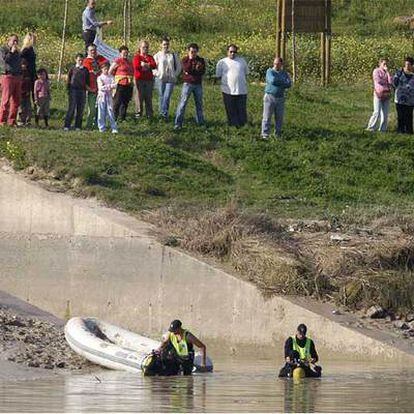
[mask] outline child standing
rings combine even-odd
[[[31,75],[29,71],[27,61],[24,59],[22,59],[21,64],[22,73],[21,92],[21,97],[19,115],[19,125],[24,126],[30,125],[30,121],[32,114],[31,96],[32,92],[32,82]]]
[[[86,100],[86,93],[89,88],[89,72],[83,65],[83,60],[84,58],[82,54],[76,54],[76,64],[69,70],[67,82],[69,101],[69,105],[65,120],[64,128],[65,132],[69,130],[74,117],[75,117],[75,129],[80,130],[82,126],[82,121]]]
[[[48,122],[50,115],[50,104],[51,98],[50,87],[50,83],[46,69],[42,68],[37,71],[38,78],[34,84],[34,99],[37,109],[35,119],[36,126],[39,126],[39,120],[43,119],[46,127],[49,126]]]
[[[98,127],[100,132],[104,132],[106,129],[106,121],[108,117],[111,126],[112,132],[114,134],[118,133],[117,126],[115,119],[113,107],[112,90],[116,89],[116,85],[115,78],[111,75],[109,75],[109,68],[110,66],[108,62],[106,62],[101,65],[101,69],[102,73],[97,79],[98,93],[97,97],[98,111]]]

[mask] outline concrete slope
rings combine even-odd
[[[0,288],[61,318],[69,312],[73,315],[92,315],[157,338],[172,319],[179,318],[203,339],[227,343],[234,347],[239,345],[266,346],[279,342],[294,332],[299,322],[308,323],[311,334],[321,348],[363,358],[372,357],[404,359],[413,355],[407,345],[394,346],[393,338],[383,333],[352,328],[353,316],[333,316],[329,307],[311,302],[277,297],[266,301],[255,287],[184,253],[161,245],[151,235],[152,227],[122,213],[98,205],[95,201],[74,199],[67,195],[49,192],[15,174],[0,171]]]

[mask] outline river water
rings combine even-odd
[[[275,361],[270,359],[252,360],[233,358],[222,360],[215,358],[216,371],[212,374],[200,374],[189,377],[152,378],[128,373],[104,370],[89,374],[76,374],[40,380],[0,383],[0,412],[276,412],[410,412],[414,411],[414,367],[367,363],[333,361],[324,365],[324,375],[322,379],[305,379],[298,383],[277,377]]]

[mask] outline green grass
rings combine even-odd
[[[408,0],[394,0],[391,2],[380,0],[333,0],[333,24],[335,32],[352,34],[356,33],[364,36],[376,34],[381,35],[393,33],[397,30],[406,32],[408,28],[396,28],[393,21],[396,16],[414,16],[414,5],[412,1]]]
[[[151,34],[161,36],[167,33],[175,37],[194,35],[200,39],[206,36],[210,38],[213,32],[216,36],[223,33],[229,36],[246,34],[260,29],[262,33],[273,34],[276,22],[275,13],[275,0],[263,0],[259,3],[255,0],[216,0],[212,1],[194,0],[132,0],[132,33],[134,37]],[[395,32],[394,17],[414,14],[414,7],[411,0],[395,0],[391,2],[380,0],[333,0],[333,27],[335,33],[356,33],[364,35],[391,33]],[[0,16],[0,27],[4,30],[46,29],[53,34],[60,35],[64,9],[64,2],[55,0],[47,2],[36,0],[31,1],[29,8],[26,0],[14,0],[8,2]],[[119,0],[99,0],[97,10],[102,19],[112,18],[115,22],[114,26],[108,29],[109,36],[122,33],[123,2]],[[80,31],[80,16],[85,4],[84,0],[69,0],[68,32],[69,36],[78,36]]]
[[[66,102],[64,92],[58,89],[54,91],[52,130],[30,129],[0,130],[2,155],[15,160],[17,166],[36,165],[55,174],[60,179],[80,177],[87,188],[110,203],[126,210],[139,210],[152,206],[183,204],[222,206],[231,201],[235,201],[245,208],[284,216],[307,217],[327,217],[340,214],[348,209],[362,208],[372,210],[395,208],[403,210],[410,208],[414,200],[414,142],[407,137],[392,133],[374,134],[363,131],[371,110],[371,93],[369,85],[322,89],[308,84],[292,89],[287,101],[286,125],[283,140],[259,141],[262,104],[262,86],[251,85],[249,99],[249,125],[240,129],[228,128],[225,123],[224,111],[218,86],[205,85],[205,110],[208,123],[206,128],[197,127],[191,119],[194,112],[192,104],[188,107],[186,124],[182,131],[173,131],[171,123],[167,124],[157,120],[128,121],[120,126],[121,134],[115,137],[97,132],[74,132],[66,133],[61,130]],[[395,127],[395,115],[392,111],[390,123],[391,130]],[[173,110],[179,93],[175,90]]]
[[[208,2],[200,0],[133,0],[133,17],[130,50],[135,51],[139,39],[145,38],[149,40],[152,54],[158,49],[161,37],[166,34],[172,36],[174,50],[184,55],[187,43],[195,41],[201,46],[201,53],[208,61],[207,77],[213,76],[216,62],[225,54],[226,46],[235,41],[240,47],[240,52],[248,61],[252,79],[263,79],[268,66],[273,59],[275,50],[276,11],[275,0],[217,0]],[[344,82],[367,81],[381,56],[389,57],[391,70],[400,66],[404,57],[412,53],[413,43],[413,32],[403,27],[396,26],[393,22],[395,15],[414,15],[412,0],[397,0],[393,2],[364,0],[333,0],[332,81],[339,84]],[[15,0],[2,7],[5,12],[0,13],[0,45],[5,42],[8,34],[16,32],[22,35],[28,30],[36,30],[38,37],[38,65],[45,67],[52,73],[56,73],[58,69],[62,29],[63,2],[55,0],[48,2],[33,0],[28,8],[26,0]],[[320,35],[297,35],[297,80],[308,82],[320,79]],[[85,3],[80,0],[70,0],[67,43],[64,59],[64,70],[68,69],[76,54],[85,49],[81,37],[81,14]],[[98,16],[103,19],[114,18],[114,26],[104,28],[105,42],[117,49],[123,42],[123,23],[122,2],[118,0],[98,0]],[[287,68],[290,69],[291,51],[291,36],[288,43]]]

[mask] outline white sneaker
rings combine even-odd
[[[67,127],[64,127],[63,130],[67,132],[67,131],[71,130]]]
[[[117,129],[113,129],[112,132],[112,134],[118,134],[118,130]]]
[[[269,140],[269,135],[264,134],[260,136],[262,137],[261,138],[264,140]]]

